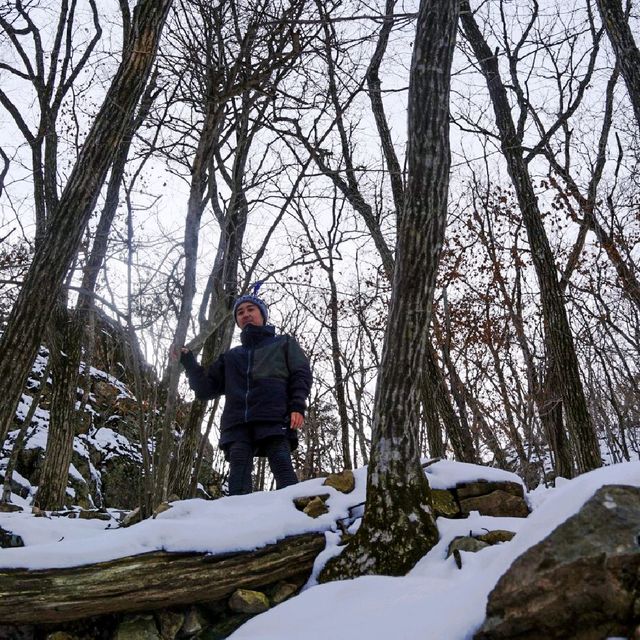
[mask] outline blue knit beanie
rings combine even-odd
[[[265,324],[267,324],[268,318],[268,307],[257,295],[258,290],[264,281],[259,281],[254,285],[252,293],[243,295],[236,299],[233,305],[233,316],[235,321],[238,307],[242,304],[248,302],[253,304],[258,307],[263,318]]]

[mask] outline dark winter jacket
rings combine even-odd
[[[308,360],[296,340],[286,335],[276,335],[272,325],[261,326],[247,325],[241,333],[241,345],[233,348],[222,355],[206,369],[198,365],[191,351],[181,357],[191,387],[198,399],[208,399],[222,395],[226,397],[222,420],[222,431],[243,423],[267,423],[288,424],[291,412],[304,413],[312,382],[312,376]]]

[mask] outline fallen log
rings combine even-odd
[[[219,600],[229,596],[238,588],[258,588],[310,570],[316,557],[324,548],[325,540],[323,533],[313,533],[287,538],[257,550],[216,555],[209,554],[156,552],[67,569],[43,570],[12,569],[0,571],[0,624],[59,623],[107,614],[153,610],[172,606]]]

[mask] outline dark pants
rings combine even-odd
[[[228,444],[227,453],[230,465],[229,484],[229,495],[237,495],[252,493],[252,477],[254,450],[254,443],[247,441],[239,440]],[[298,483],[293,467],[291,457],[289,439],[285,436],[272,436],[260,442],[261,448],[268,459],[271,471],[276,481],[276,490]]]

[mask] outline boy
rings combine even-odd
[[[310,392],[312,376],[308,360],[296,340],[286,335],[276,335],[274,326],[268,324],[268,307],[255,294],[242,296],[235,301],[233,308],[234,319],[241,330],[241,345],[228,350],[206,369],[197,364],[192,352],[183,347],[180,357],[191,387],[198,399],[205,400],[224,394],[226,398],[221,424],[220,446],[230,464],[229,495],[247,494],[252,491],[253,456],[267,456],[278,489],[297,483],[290,452],[298,446],[297,430],[303,426],[306,401]]]

